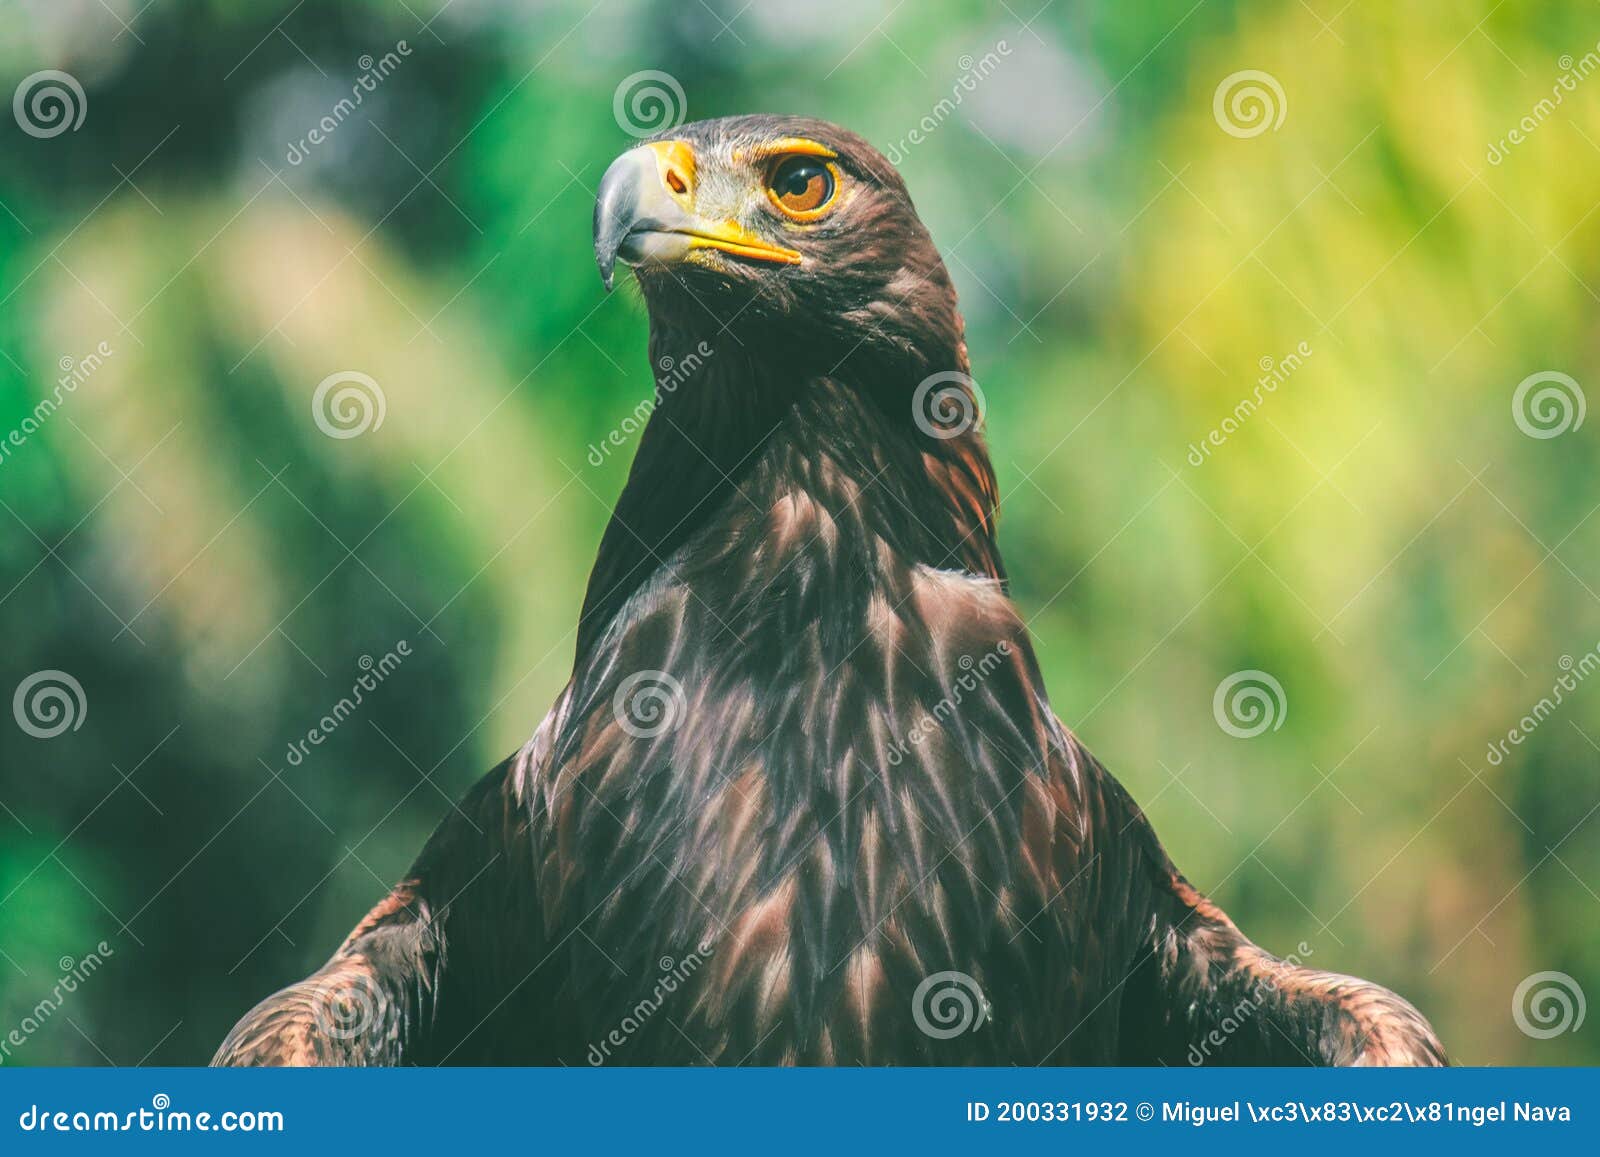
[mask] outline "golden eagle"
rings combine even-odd
[[[617,260],[632,265],[650,315],[649,359],[665,371],[630,474],[602,540],[581,614],[572,679],[528,745],[488,774],[436,831],[405,878],[315,974],[257,1005],[221,1044],[216,1064],[1184,1064],[1444,1064],[1440,1043],[1415,1008],[1382,986],[1281,961],[1255,945],[1176,871],[1137,805],[1053,714],[1028,635],[1008,592],[995,534],[996,484],[977,425],[961,316],[949,276],[894,167],[859,135],[808,117],[748,116],[692,123],[625,153],[603,175],[595,215],[595,254],[608,289]]]

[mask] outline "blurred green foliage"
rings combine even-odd
[[[1179,864],[1267,947],[1385,982],[1416,1001],[1463,1063],[1595,1063],[1596,1025],[1540,1040],[1517,1029],[1512,995],[1524,976],[1553,969],[1600,993],[1600,685],[1581,685],[1500,762],[1486,755],[1600,638],[1595,425],[1532,439],[1513,421],[1512,392],[1529,374],[1561,370],[1592,391],[1600,262],[1600,80],[1584,77],[1552,112],[1533,110],[1600,39],[1588,7],[1209,2],[1052,4],[1033,16],[988,4],[488,3],[6,2],[0,91],[47,67],[69,71],[86,90],[83,126],[43,140],[0,122],[0,434],[16,429],[103,341],[111,351],[0,464],[0,691],[45,668],[72,673],[88,703],[80,727],[48,741],[0,726],[0,1035],[36,1019],[6,1063],[199,1063],[254,1000],[314,967],[400,872],[454,797],[534,729],[567,676],[583,579],[630,455],[586,456],[651,388],[637,295],[602,295],[589,250],[592,187],[629,141],[612,113],[618,83],[640,69],[664,69],[683,86],[690,118],[751,111],[808,111],[849,125],[886,149],[933,117],[900,166],[960,288],[1004,499],[1002,544],[1058,710],[1142,800]],[[1286,691],[1283,725],[1246,741],[1217,727],[1212,692],[1238,669],[1268,670]],[[385,421],[356,439],[327,438],[312,419],[317,383],[353,369],[381,384]],[[1224,132],[1213,103],[1222,78],[1251,68],[1281,84],[1283,123],[1251,137]],[[413,654],[298,764],[287,751],[402,639]],[[296,163],[291,150],[401,40],[400,64]],[[1190,454],[1301,343],[1309,351],[1208,454]],[[103,940],[106,964],[46,1017],[37,1006]],[[1491,164],[1489,148],[1530,115],[1536,125]],[[1000,65],[967,88],[960,79],[989,53]]]

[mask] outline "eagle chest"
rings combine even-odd
[[[642,1022],[622,1049],[685,1047],[683,1033],[701,1050],[752,1048],[770,1033],[771,1060],[865,1058],[862,1050],[922,1051],[936,1041],[908,1019],[913,995],[930,975],[953,971],[972,978],[973,1000],[991,1002],[990,988],[1030,1000],[1058,947],[1059,929],[1046,911],[1050,833],[1040,831],[1040,814],[1052,810],[1041,773],[1048,746],[1015,645],[1021,631],[996,583],[930,571],[895,591],[873,593],[835,640],[820,622],[797,621],[777,640],[770,613],[743,649],[684,646],[681,623],[711,616],[691,598],[663,598],[624,635],[567,725],[575,754],[554,771],[548,842],[561,884],[551,914],[558,935],[580,926],[594,958],[572,970],[577,1007],[597,1011],[595,1033],[607,1017],[640,1021],[640,1000],[672,1017],[666,1035]]]

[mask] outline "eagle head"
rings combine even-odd
[[[594,223],[595,253],[602,279],[609,290],[618,260],[632,266],[654,322],[677,329],[701,330],[714,319],[717,329],[755,335],[772,353],[802,362],[819,355],[877,364],[891,358],[897,371],[966,370],[961,320],[948,273],[897,172],[887,159],[861,136],[830,123],[809,117],[760,115],[723,118],[682,125],[623,154],[608,169],[599,186]]]

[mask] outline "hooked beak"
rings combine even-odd
[[[612,289],[616,260],[632,265],[680,262],[695,250],[714,249],[745,259],[793,265],[803,260],[800,252],[772,244],[731,219],[718,222],[704,218],[695,211],[696,159],[692,148],[686,141],[666,141],[642,145],[623,154],[606,171],[598,189],[594,223],[595,256],[605,289]]]

